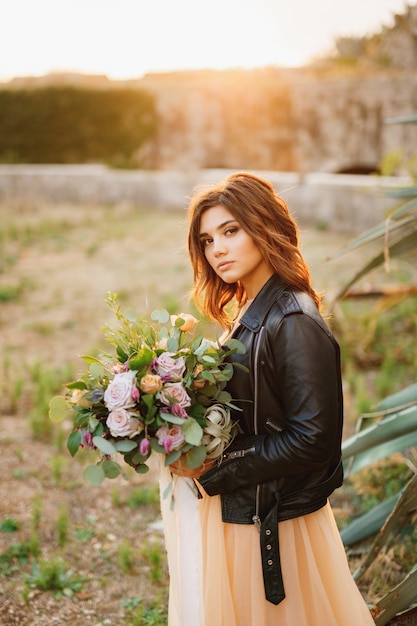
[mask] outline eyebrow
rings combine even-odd
[[[229,224],[232,223],[237,222],[237,220],[235,219],[229,219],[231,220],[227,220],[219,225],[220,226],[217,226],[215,230],[219,231]],[[201,239],[208,236],[208,233],[202,232],[204,233],[200,233],[199,236]]]

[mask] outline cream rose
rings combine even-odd
[[[162,390],[160,394],[161,401],[168,406],[172,404],[178,404],[183,408],[187,407],[191,405],[191,400],[189,396],[184,388],[181,383],[167,383]]]
[[[182,375],[185,369],[185,361],[183,357],[173,358],[174,353],[166,352],[157,357],[156,368],[157,373],[162,377],[169,377],[169,379],[173,381],[177,381],[181,380]]]
[[[90,402],[83,398],[86,392],[85,390],[77,389],[72,390],[71,403],[75,404],[75,405],[83,407],[87,407],[91,406],[91,402]]]
[[[151,395],[155,395],[156,393],[162,389],[162,381],[159,375],[152,374],[148,374],[143,376],[139,384],[141,391],[145,394]]]
[[[112,436],[115,437],[127,437],[132,438],[143,430],[143,424],[136,418],[131,416],[129,412],[125,409],[115,409],[109,413],[106,422]]]
[[[116,374],[104,393],[104,403],[109,410],[133,407],[138,398],[136,383],[136,371],[129,371]]]
[[[178,327],[180,331],[187,332],[192,331],[195,326],[198,322],[198,321],[193,315],[185,313],[181,313],[180,315],[171,315],[171,322],[172,326],[175,326],[176,320],[180,319],[184,320],[184,323]]]
[[[197,364],[195,368],[194,367],[193,376],[194,378],[193,383],[193,387],[196,389],[200,389],[204,387],[207,381],[207,380],[201,377],[199,378],[200,375],[203,370],[203,366],[201,364]]]

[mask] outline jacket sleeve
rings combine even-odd
[[[209,495],[231,492],[238,489],[287,476],[308,472],[328,464],[332,456],[340,452],[342,423],[341,390],[339,354],[337,343],[308,315],[301,313],[287,316],[275,330],[269,334],[267,349],[268,363],[260,362],[260,376],[264,377],[263,366],[268,368],[268,385],[273,387],[276,404],[280,403],[280,413],[283,417],[281,430],[273,433],[255,435],[239,439],[238,443],[243,455],[223,462],[200,477],[200,482]],[[267,418],[274,422],[273,406],[265,407],[260,399],[260,413],[267,411],[268,415],[260,414],[260,422],[264,423]]]

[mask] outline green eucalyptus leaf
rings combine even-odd
[[[125,453],[131,452],[138,447],[138,445],[136,441],[132,440],[121,440],[119,441],[115,441],[114,443],[114,447],[118,452]]]
[[[136,322],[137,320],[137,316],[135,312],[130,308],[127,308],[125,312],[125,316],[128,321],[132,322]]]
[[[195,469],[203,463],[206,458],[206,451],[204,446],[198,446],[192,448],[186,453],[184,458],[186,466],[191,469]]]
[[[216,399],[219,402],[225,404],[229,403],[232,399],[232,397],[230,393],[226,391],[221,391],[218,395]]]
[[[163,324],[167,323],[170,318],[168,311],[164,310],[154,310],[151,314],[151,319],[160,323]]]
[[[93,437],[93,443],[97,448],[98,450],[104,454],[108,455],[112,455],[116,453],[116,449],[113,444],[109,441],[103,438],[103,437],[102,437],[97,436]]]
[[[137,465],[135,468],[135,472],[139,474],[144,474],[148,472],[149,472],[149,467],[145,464],[144,463]]]
[[[49,405],[49,417],[51,421],[57,423],[61,422],[69,415],[70,411],[67,402],[63,396],[55,396],[50,400]]]
[[[120,475],[121,471],[120,465],[116,462],[111,460],[105,460],[102,464],[102,466],[105,476],[110,479],[113,479]]]
[[[88,421],[89,429],[91,432],[95,432],[96,428],[98,427],[100,423],[98,419],[92,414],[91,413]],[[96,435],[99,433],[95,433]]]
[[[201,427],[196,420],[190,417],[182,423],[182,431],[186,442],[194,446],[198,446],[201,442],[203,435],[203,431]]]
[[[87,482],[94,486],[98,486],[102,483],[106,476],[101,464],[99,465],[95,465],[87,466],[84,471],[84,477]]]
[[[167,348],[169,352],[177,352],[179,345],[178,339],[175,337],[170,337],[167,342]]]
[[[205,354],[202,356],[202,360],[208,363],[211,363],[216,364],[216,362],[217,362],[215,358],[207,354]]]
[[[246,348],[244,344],[243,343],[236,339],[230,339],[225,342],[225,344],[229,350],[234,352],[240,355],[244,355],[246,352]]]
[[[158,443],[157,439],[151,438],[150,441],[151,450],[152,450],[160,454],[165,454],[165,449]]]
[[[92,363],[89,370],[92,377],[97,380],[98,379],[102,379],[105,374],[105,369],[102,363],[100,362],[95,362],[93,363]]]
[[[167,466],[176,461],[180,458],[182,454],[182,450],[176,450],[166,455],[165,462],[165,466]]]
[[[142,464],[147,460],[148,456],[149,455],[141,455],[139,449],[133,455],[129,455],[129,463],[131,462],[134,466]]]
[[[181,426],[188,420],[181,417],[173,415],[169,413],[164,413],[163,416],[166,422],[168,422],[174,424],[181,425]]]

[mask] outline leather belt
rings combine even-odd
[[[260,532],[260,538],[263,576],[266,600],[276,605],[280,603],[285,597],[285,593],[282,575],[279,544],[278,519],[278,510],[279,502],[277,502],[261,523]],[[280,494],[276,494],[277,500]]]

